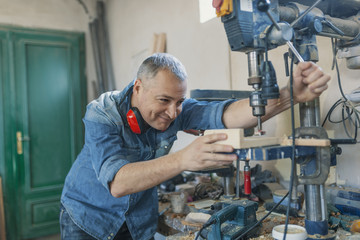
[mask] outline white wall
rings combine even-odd
[[[246,54],[229,52],[227,40],[223,26],[220,19],[213,19],[203,24],[199,24],[199,13],[198,0],[154,0],[150,1],[144,0],[109,0],[107,7],[110,37],[116,82],[118,89],[122,88],[135,76],[136,70],[143,59],[150,54],[149,49],[152,43],[153,34],[163,32],[167,33],[167,52],[172,54],[181,60],[187,69],[189,77],[189,85],[188,90],[199,88],[204,89],[220,89],[251,90],[246,81],[248,76]],[[360,151],[357,145],[343,147],[344,152],[338,159],[337,173],[339,181],[347,186],[360,187],[360,178],[357,172],[360,167],[359,155]],[[335,72],[330,70],[332,58],[330,39],[319,37],[318,42],[320,60],[319,65],[327,72],[333,76],[329,89],[321,98],[321,108],[324,116],[329,108],[340,96],[336,83]],[[263,124],[268,135],[284,136],[290,134],[290,112],[287,111]],[[287,51],[287,47],[281,47],[270,52],[269,56],[277,72],[279,86],[284,86],[287,82],[285,74],[282,54]],[[345,63],[340,60],[341,69],[343,73],[344,91],[348,92],[358,87],[357,78],[358,71],[350,71],[343,67]],[[283,160],[264,163],[264,167],[272,169],[280,174],[282,179],[287,180],[291,161]],[[178,133],[179,139],[174,146],[173,150],[177,150],[189,144],[194,138],[184,133]],[[335,129],[335,137],[345,137],[340,126],[335,126],[327,123],[326,129]],[[296,116],[298,119],[298,111],[296,107]]]
[[[107,6],[110,37],[117,87],[121,88],[131,81],[134,76],[139,65],[143,59],[150,54],[149,49],[152,44],[154,33],[159,33],[163,32],[167,34],[167,52],[172,54],[182,61],[186,68],[189,76],[188,89],[203,88],[213,89],[220,88],[228,89],[230,85],[229,78],[229,59],[228,52],[223,50],[227,48],[227,42],[224,30],[218,19],[214,19],[204,24],[199,24],[199,14],[198,1],[192,0],[153,0],[149,1],[145,0],[127,0],[117,1],[109,1]]]
[[[18,26],[30,28],[37,28],[81,32],[85,33],[86,49],[86,71],[88,83],[88,100],[95,98],[91,82],[96,79],[93,57],[88,28],[89,16],[86,15],[84,10],[77,0],[8,0],[0,0],[0,24]],[[96,16],[95,6],[96,0],[84,0],[91,16]]]

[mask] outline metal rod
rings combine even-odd
[[[316,2],[305,11],[296,19],[289,25],[292,27],[296,24],[308,13],[319,4],[322,0],[317,0]]]
[[[291,50],[297,58],[299,61],[300,62],[304,62],[304,61],[300,54],[299,53],[290,41],[287,41],[287,44]]]
[[[320,193],[320,186],[318,185],[305,185],[304,187],[305,191],[306,203],[306,219],[310,221],[323,221],[323,214],[322,203]]]
[[[240,178],[239,180],[240,176],[240,160],[241,159],[237,158],[236,163],[236,198],[240,198]]]
[[[293,171],[294,170],[293,174],[294,176],[293,181],[292,194],[293,195],[289,196],[289,200],[290,198],[292,202],[298,202],[298,189],[297,172],[297,166],[295,163]]]
[[[351,40],[355,39],[352,37],[344,36],[338,35],[340,34],[330,33],[325,32],[321,32],[316,35],[327,37],[330,37],[339,39],[344,40]]]
[[[262,127],[261,116],[258,116],[257,118],[258,124],[257,122],[258,126],[258,131],[261,131],[262,129]]]
[[[322,217],[323,219],[327,219],[327,204],[325,191],[324,186],[324,184],[323,184],[321,185],[320,186],[320,198],[322,209],[321,207],[322,211]]]
[[[281,29],[277,22],[275,20],[272,16],[269,11],[266,11],[266,13],[274,25],[278,31],[281,31]]]

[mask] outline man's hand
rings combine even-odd
[[[331,79],[329,75],[324,73],[320,67],[315,64],[311,62],[300,62],[295,70],[293,74],[293,86],[294,98],[295,102],[304,102],[314,100],[315,98],[320,96],[322,92],[328,88],[327,82]],[[289,89],[289,85],[288,83],[288,91]]]
[[[227,138],[227,135],[222,133],[223,134],[211,134],[204,136],[199,137],[193,142],[185,148],[178,152],[178,154],[181,154],[181,161],[182,169],[194,171],[212,167],[218,167],[230,164],[238,158],[235,154],[223,154],[234,152],[232,146],[220,144],[216,144],[217,141],[224,140]]]
[[[209,135],[198,137],[195,141],[185,148],[177,152],[148,161],[143,161],[126,164],[118,171],[113,180],[109,185],[111,193],[114,197],[120,197],[137,192],[145,190],[158,185],[163,182],[177,175],[186,170],[192,170],[194,171],[212,167],[218,167],[230,164],[238,158],[235,154],[223,154],[233,152],[232,146],[215,143],[218,141],[227,139],[227,134],[209,134]]]

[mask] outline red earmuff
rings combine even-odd
[[[127,121],[130,128],[134,133],[139,134],[140,134],[146,131],[147,127],[139,111],[136,107],[131,107],[126,116],[127,117]]]

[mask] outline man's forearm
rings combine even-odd
[[[121,197],[130,194],[146,190],[159,184],[181,173],[183,170],[180,164],[180,157],[179,153],[175,153],[152,160],[142,162],[130,163],[124,166],[118,171],[113,180],[110,184],[110,188],[111,194],[115,197]]]
[[[225,111],[223,115],[223,122],[227,128],[248,128],[256,126],[257,122],[257,118],[252,115],[252,108],[249,104],[249,99],[245,99],[243,100],[237,101],[229,105]],[[290,91],[285,87],[280,90],[280,97],[277,99],[271,99],[267,100],[267,104],[265,114],[262,118],[262,121],[265,121],[273,116],[286,110],[291,107],[290,96]]]

